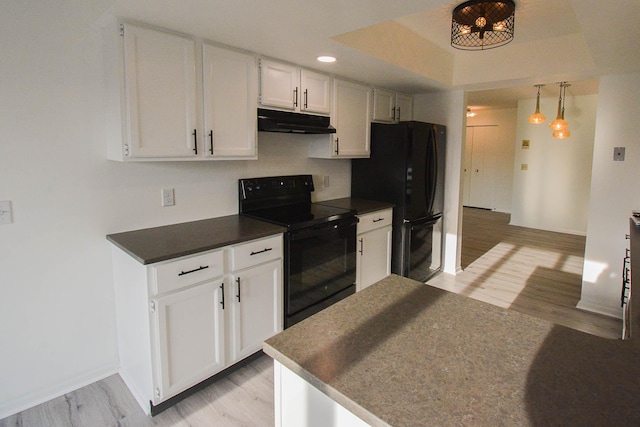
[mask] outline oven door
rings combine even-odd
[[[288,327],[321,310],[355,292],[356,258],[356,226],[358,219],[354,217],[344,219],[289,232],[286,241],[286,254],[285,267],[289,273],[285,275],[285,327]]]

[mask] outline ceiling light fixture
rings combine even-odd
[[[560,82],[559,84],[560,90],[558,103],[557,118],[550,123],[549,126],[554,132],[566,130],[569,124],[564,120],[564,117],[563,88],[566,94],[566,86],[567,86],[566,82]]]
[[[336,58],[332,56],[318,56],[317,59],[319,62],[328,63],[332,63],[336,61]]]
[[[566,95],[566,88],[570,85],[565,82],[560,82],[560,95],[558,107],[558,117],[549,125],[554,131],[552,135],[554,138],[561,139],[565,139],[570,137],[571,133],[568,128],[568,122],[564,118],[565,105]],[[560,104],[562,104],[562,108],[560,110]]]
[[[483,50],[498,47],[508,43],[514,38],[514,22],[515,4],[513,0],[470,0],[459,5],[454,9],[452,14],[451,43],[452,47],[464,50]]]
[[[546,85],[539,84],[534,86],[538,89],[537,93],[536,108],[535,113],[531,115],[528,119],[529,123],[534,124],[541,124],[545,122],[546,121],[546,117],[542,114],[540,112],[540,88],[545,86]]]

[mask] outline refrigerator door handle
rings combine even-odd
[[[402,223],[410,225],[412,228],[415,227],[430,226],[434,224],[439,220],[442,218],[442,214],[437,214],[439,215],[431,216],[426,218],[422,218],[415,220],[410,220],[404,219]]]
[[[437,150],[436,133],[435,126],[431,126],[430,135],[429,148],[427,154],[427,159],[425,159],[426,166],[432,166],[427,168],[430,174],[425,173],[425,190],[428,194],[425,194],[425,200],[427,204],[427,212],[429,213],[433,212],[437,183],[438,171]]]

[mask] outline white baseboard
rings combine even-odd
[[[604,315],[615,318],[622,319],[622,307],[615,307],[605,306],[588,302],[581,299],[576,306],[579,309],[587,311]]]
[[[29,393],[6,401],[0,402],[0,420],[17,413],[59,397],[112,375],[118,373],[118,364],[108,364],[103,366],[68,379],[61,383],[38,389],[36,392]]]

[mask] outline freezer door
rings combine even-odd
[[[442,225],[442,219],[440,215],[436,217],[403,223],[402,236],[402,275],[418,281],[425,282],[441,269]]]

